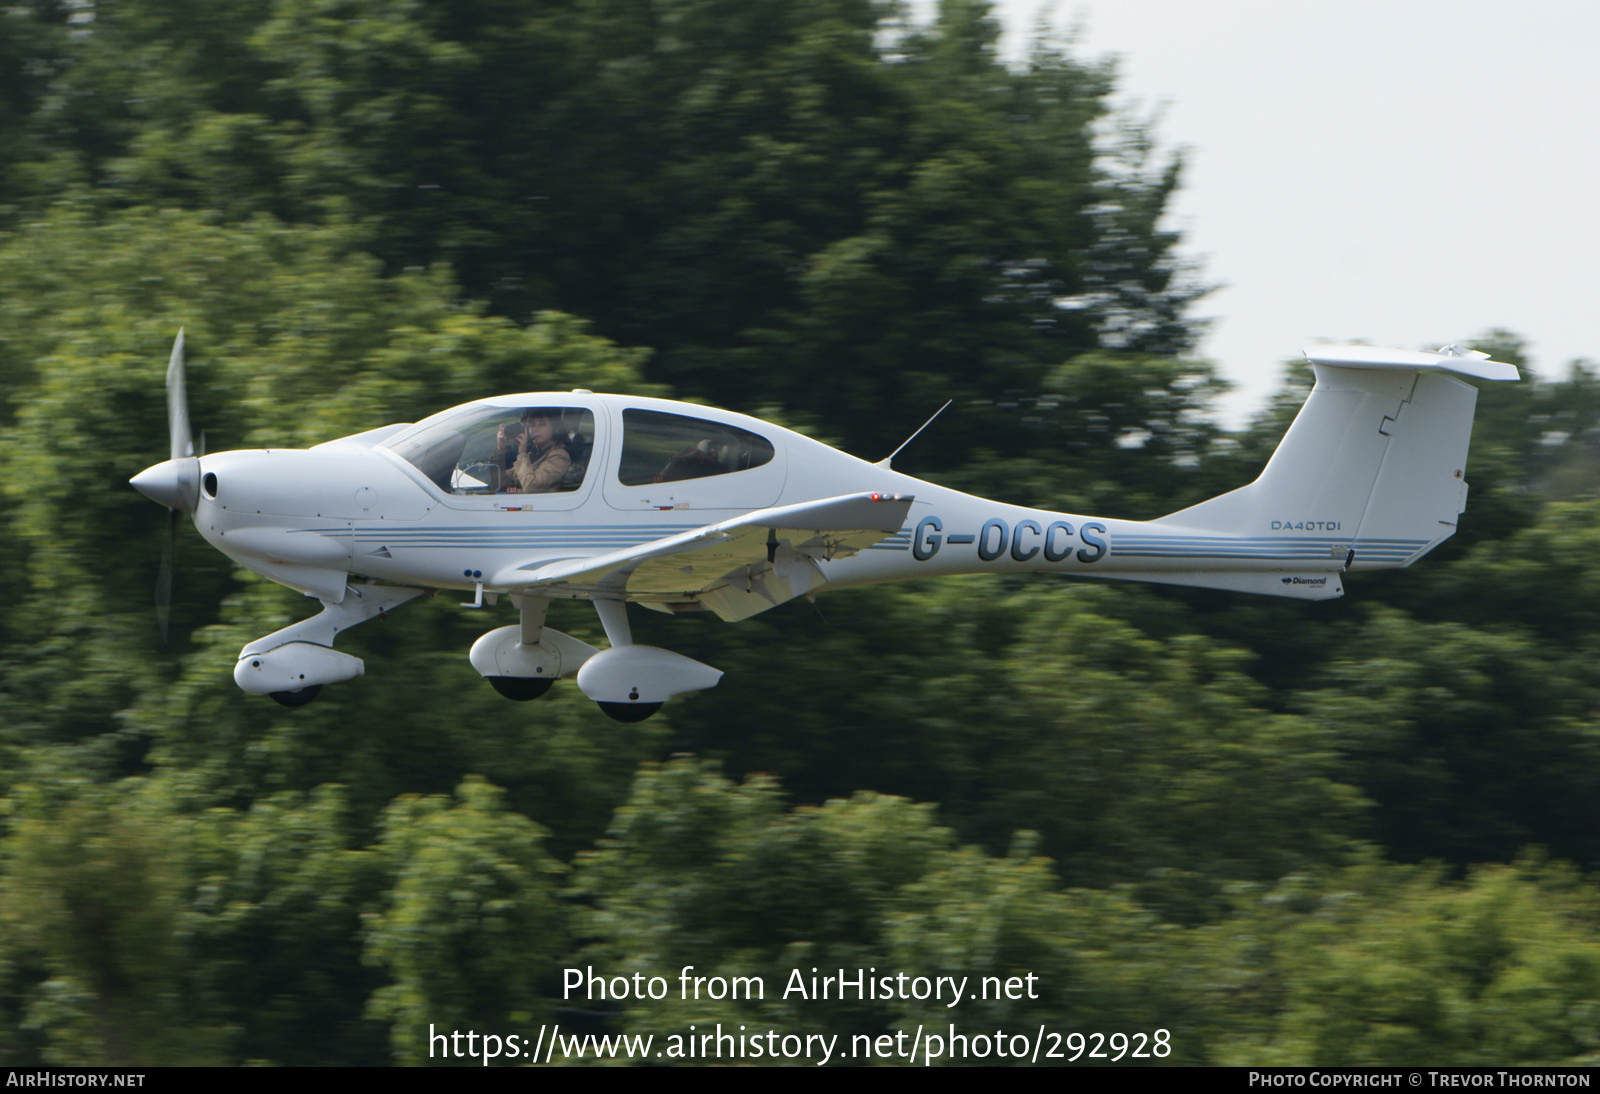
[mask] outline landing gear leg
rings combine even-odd
[[[588,698],[596,702],[607,716],[619,721],[639,722],[653,715],[668,698],[714,686],[722,675],[721,671],[659,647],[634,645],[623,600],[595,598],[593,602],[613,648],[595,653],[577,672],[577,685]]]
[[[596,599],[593,603],[613,650],[631,648],[633,644],[625,601]],[[626,701],[597,700],[597,704],[602,712],[614,720],[625,723],[637,723],[647,719],[660,710],[663,702],[638,702],[639,692],[635,686],[630,690]]]
[[[529,701],[545,695],[558,678],[575,674],[586,659],[599,651],[585,643],[544,625],[549,602],[549,597],[513,594],[512,598],[520,612],[520,624],[491,631],[477,639],[469,656],[472,665],[502,696],[515,701]]]
[[[361,676],[365,667],[360,659],[332,649],[335,637],[346,630],[422,594],[422,589],[395,586],[351,585],[342,600],[336,603],[324,600],[322,612],[244,646],[234,672],[235,681],[245,692],[269,696],[286,707],[299,707],[315,699],[322,685]]]
[[[555,676],[519,676],[493,675],[485,677],[499,694],[514,701],[525,702],[540,698],[550,690],[555,681]],[[520,611],[520,645],[525,648],[538,647],[542,639],[549,602],[548,597],[514,596]]]

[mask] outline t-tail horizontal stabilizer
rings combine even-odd
[[[1348,346],[1307,349],[1316,379],[1314,389],[1256,482],[1152,523],[1172,533],[1279,540],[1290,554],[1336,559],[1344,571],[1407,566],[1452,535],[1468,494],[1464,476],[1477,390],[1449,372],[1486,380],[1518,380],[1516,367],[1451,345],[1438,353]],[[1337,596],[1336,582],[1313,587],[1294,584],[1294,574],[1277,574],[1278,585],[1247,590],[1245,584],[1222,584],[1198,574],[1167,577],[1168,582],[1295,596]]]

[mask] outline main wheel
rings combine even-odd
[[[288,708],[299,708],[311,702],[321,692],[322,684],[318,684],[291,691],[284,691],[269,693],[270,698],[281,705]]]
[[[491,676],[486,678],[498,693],[511,700],[522,702],[534,700],[546,694],[554,684],[554,678],[536,677]]]
[[[647,719],[661,709],[662,703],[637,703],[600,701],[598,705],[603,713],[614,720],[625,723],[636,723]]]

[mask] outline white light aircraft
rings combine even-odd
[[[679,402],[576,391],[500,396],[300,450],[274,449],[195,455],[190,435],[181,331],[173,348],[167,376],[171,459],[142,471],[131,483],[154,501],[190,514],[202,537],[240,565],[321,601],[321,613],[244,646],[233,675],[241,689],[299,707],[326,685],[362,675],[363,661],[333,648],[336,635],[430,590],[464,590],[477,608],[509,596],[521,621],[485,633],[470,650],[471,665],[509,699],[532,700],[568,676],[613,719],[642,721],[673,696],[714,686],[722,672],[676,653],[632,643],[627,604],[664,612],[711,611],[727,622],[746,619],[795,597],[868,583],[947,574],[1041,572],[1161,583],[1318,600],[1341,596],[1343,572],[1407,566],[1454,533],[1468,491],[1463,477],[1477,391],[1450,373],[1486,380],[1517,380],[1516,367],[1452,346],[1435,353],[1353,346],[1311,348],[1316,386],[1256,482],[1158,520],[1141,522],[1035,510],[959,493],[851,456],[801,435],[742,415]],[[592,602],[610,646],[602,651],[545,625],[547,605],[556,597]]]

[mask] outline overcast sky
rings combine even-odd
[[[1175,219],[1208,281],[1222,285],[1199,309],[1214,322],[1200,350],[1241,388],[1222,409],[1234,425],[1252,413],[1276,386],[1281,363],[1315,341],[1359,341],[1410,348],[1436,348],[1501,326],[1527,339],[1535,366],[1545,375],[1561,374],[1572,358],[1600,359],[1600,340],[1591,321],[1600,293],[1596,250],[1600,240],[1600,65],[1600,4],[1571,0],[1383,0],[1345,0],[1334,6],[1265,0],[997,0],[996,10],[1008,28],[1007,52],[1019,56],[1041,10],[1057,28],[1080,27],[1075,51],[1084,56],[1118,55],[1122,100],[1161,114],[1157,132],[1164,147],[1185,149],[1188,168]]]

